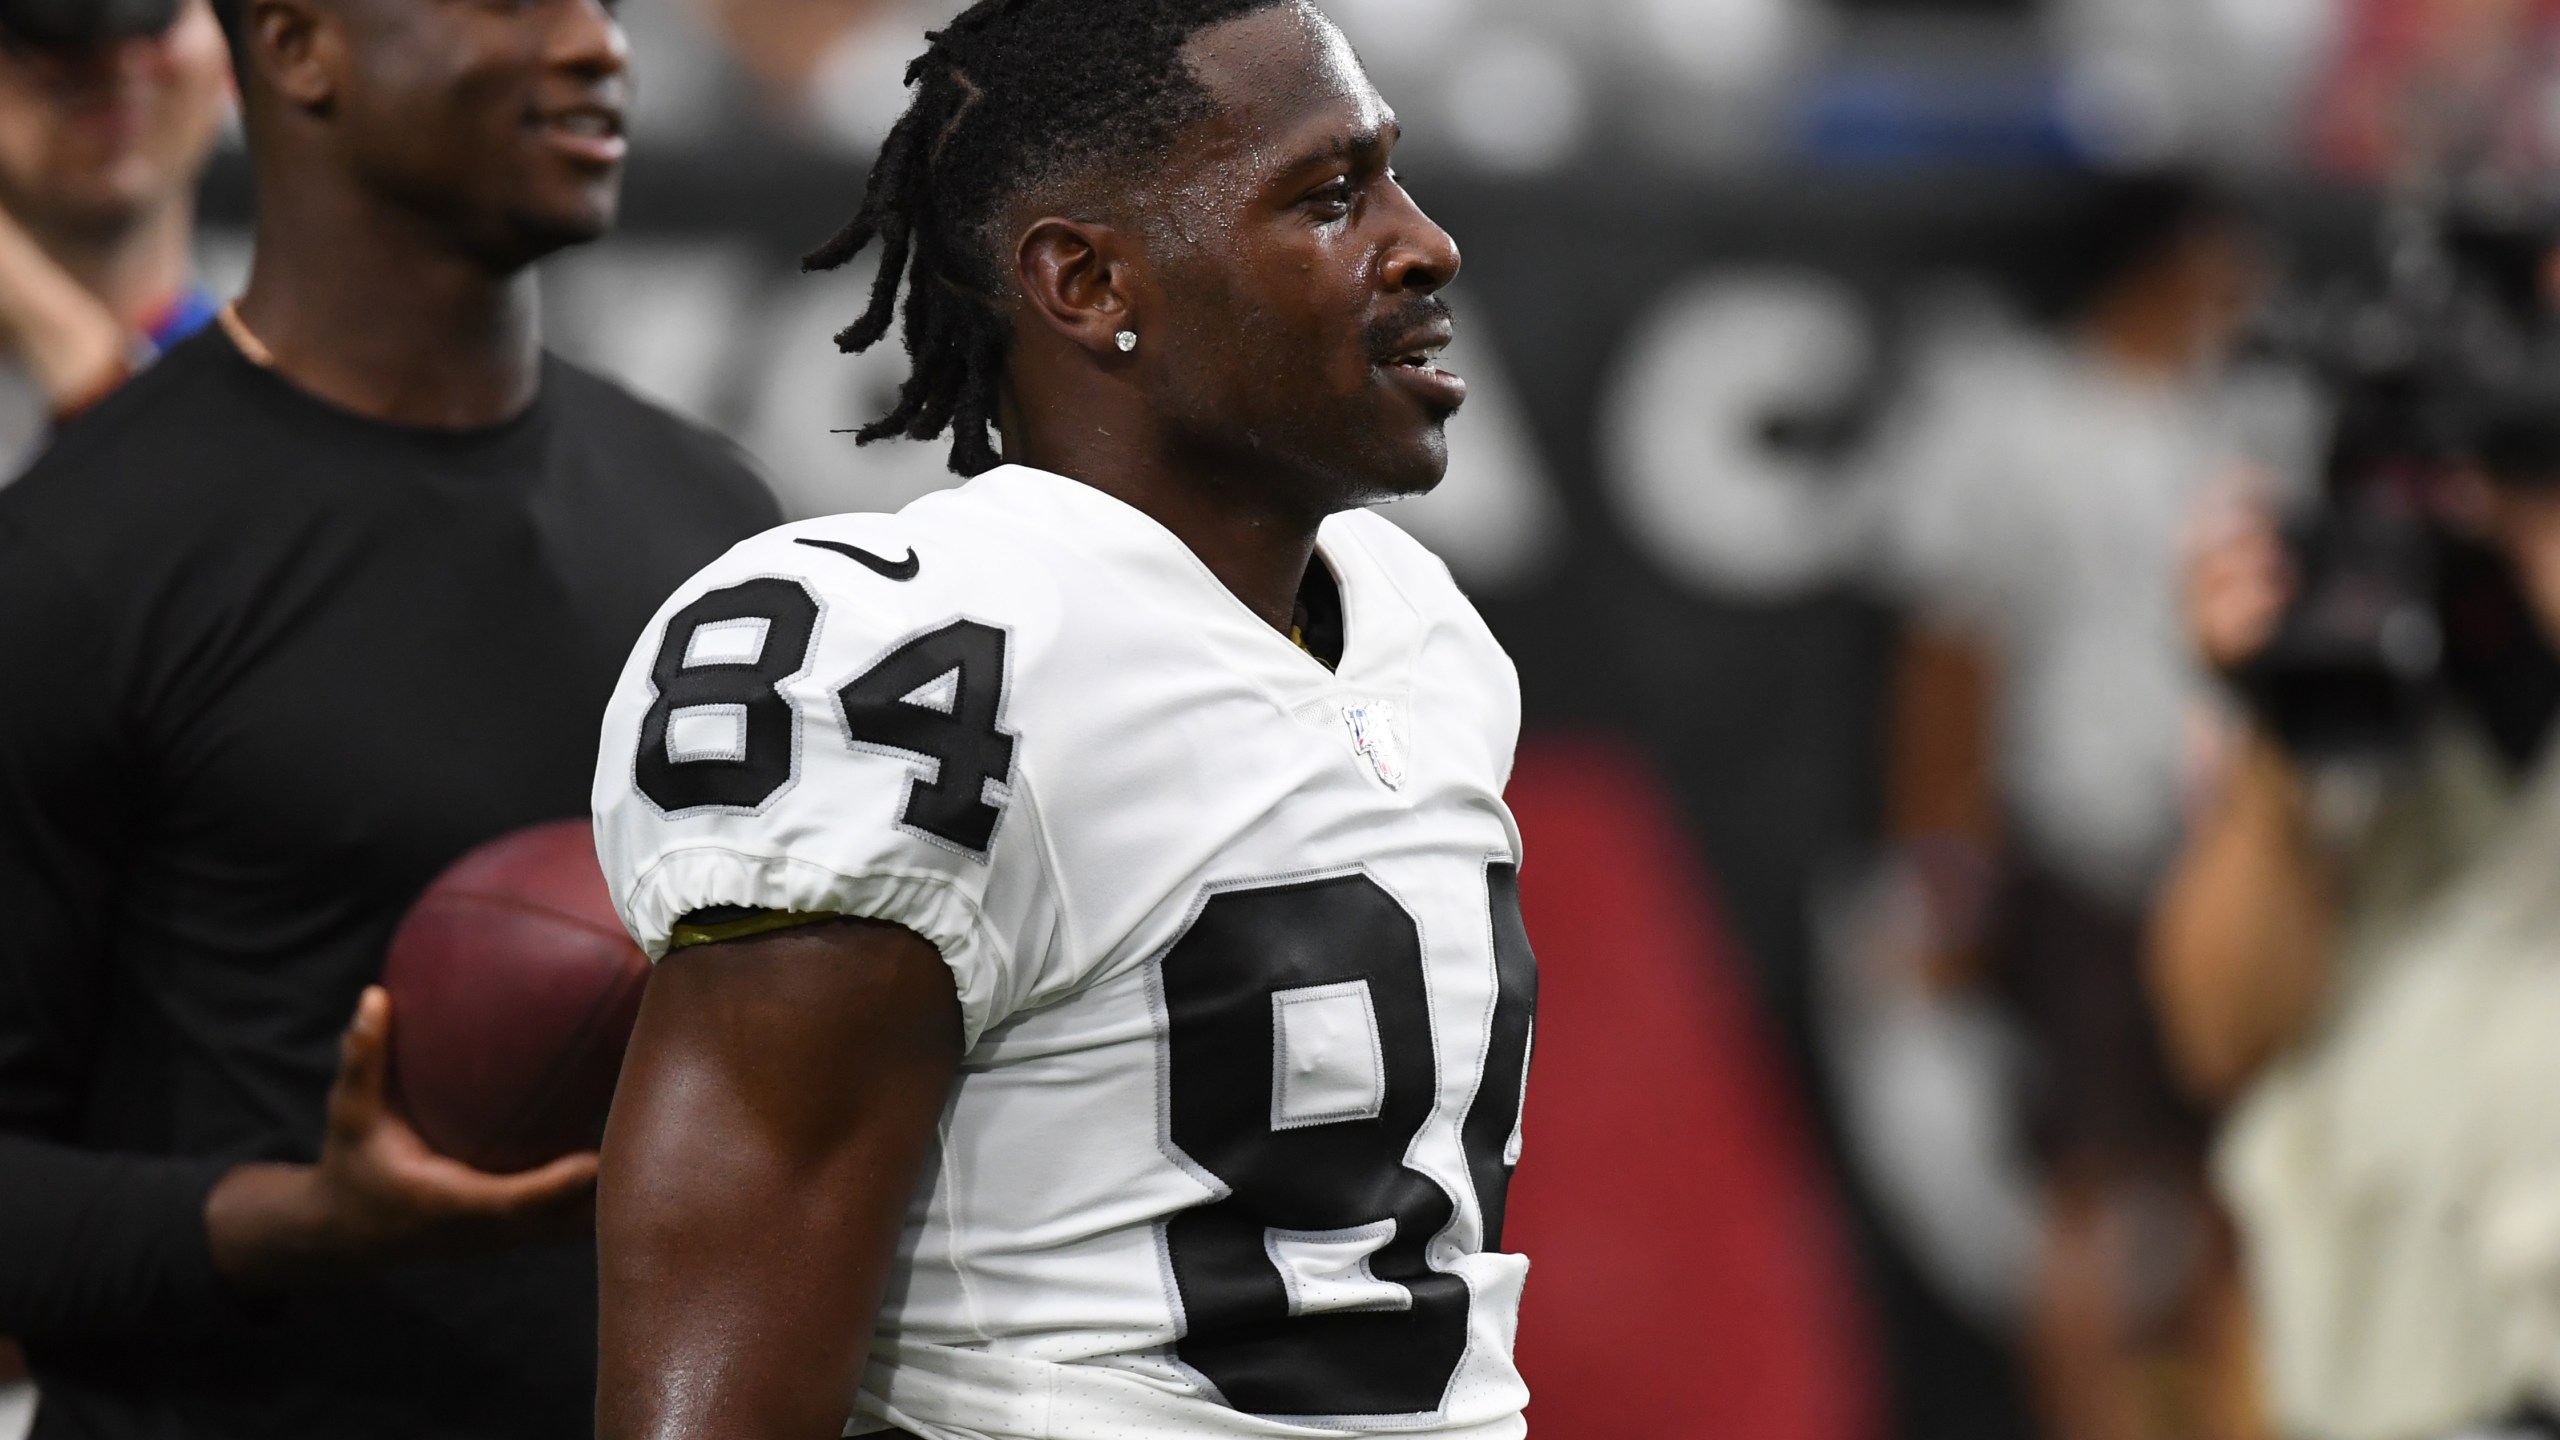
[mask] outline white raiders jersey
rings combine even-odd
[[[1346,648],[1336,674],[1253,615],[1170,531],[1098,489],[1011,466],[890,515],[839,516],[786,527],[739,546],[670,599],[625,671],[607,716],[594,800],[600,856],[625,923],[654,958],[686,915],[730,907],[875,918],[908,927],[939,948],[959,987],[968,1052],[907,1228],[849,1435],[894,1426],[924,1437],[1265,1437],[1377,1432],[1518,1437],[1527,1394],[1511,1355],[1527,1262],[1499,1245],[1529,1058],[1536,978],[1517,902],[1518,835],[1503,799],[1519,723],[1516,672],[1443,566],[1387,520],[1361,511],[1328,520],[1318,547],[1343,596]]]

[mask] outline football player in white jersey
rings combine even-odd
[[[1537,977],[1517,905],[1518,836],[1503,800],[1519,718],[1515,672],[1443,566],[1366,505],[1435,486],[1464,383],[1437,368],[1459,254],[1389,168],[1398,126],[1336,28],[1302,0],[985,0],[932,40],[858,218],[813,264],[884,247],[874,307],[843,339],[856,350],[883,339],[901,296],[914,377],[874,434],[953,435],[964,486],[891,514],[813,520],[743,544],[671,598],[626,671],[605,722],[595,799],[600,854],[625,921],[661,965],[647,996],[603,1154],[602,1436],[813,1439],[896,1429],[929,1440],[1523,1434],[1527,1395],[1511,1355],[1527,1260],[1502,1250],[1503,1201],[1518,1149]]]

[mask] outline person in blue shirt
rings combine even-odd
[[[194,281],[192,257],[195,190],[234,100],[231,73],[221,30],[206,0],[166,0],[158,5],[117,6],[99,34],[63,35],[10,28],[10,7],[0,5],[0,485],[23,470],[61,421],[95,403],[161,352],[212,322],[219,304]]]

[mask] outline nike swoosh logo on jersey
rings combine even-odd
[[[893,561],[849,544],[818,539],[800,538],[795,543],[845,555],[891,581],[902,582],[913,580],[920,572],[920,559],[912,546],[903,560]]]

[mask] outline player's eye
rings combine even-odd
[[[1311,194],[1306,202],[1319,214],[1329,219],[1340,218],[1349,214],[1355,200],[1355,190],[1351,177],[1345,176],[1331,181]]]

